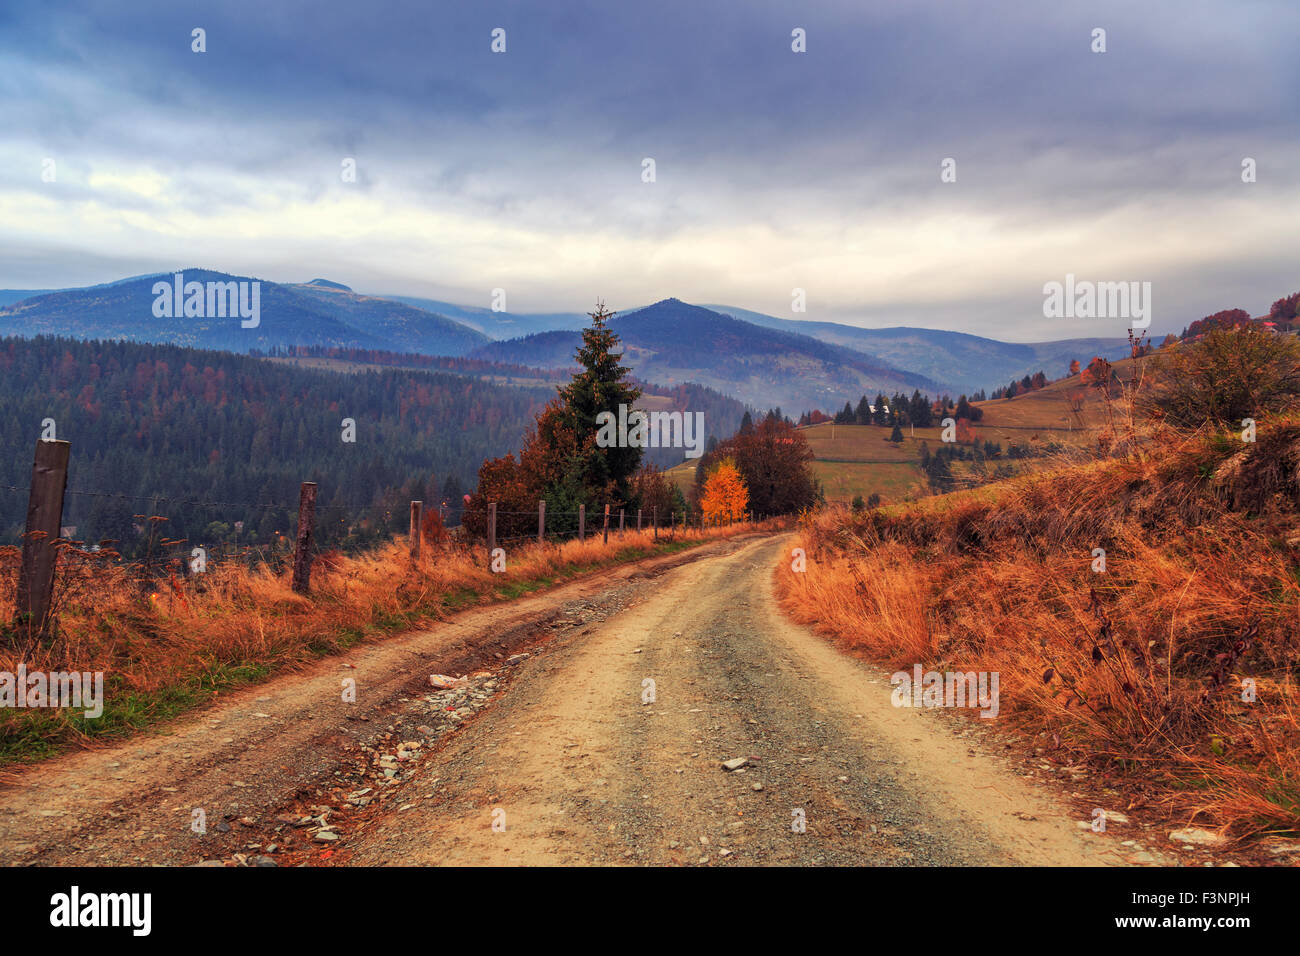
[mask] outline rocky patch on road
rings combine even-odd
[[[327,860],[337,853],[345,838],[361,821],[360,811],[386,806],[425,756],[432,752],[444,736],[457,730],[490,704],[503,687],[513,666],[531,655],[525,653],[511,656],[496,671],[483,671],[459,678],[451,688],[435,689],[418,699],[406,700],[407,707],[373,743],[360,743],[345,759],[343,767],[334,772],[328,786],[314,792],[309,800],[295,809],[274,815],[266,843],[251,842],[225,859],[205,859],[195,866],[248,866],[307,865],[312,859]],[[246,818],[245,826],[256,827],[255,820]]]
[[[630,584],[610,590],[593,600],[568,601],[550,619],[540,624],[542,641],[533,643],[534,650],[502,656],[494,668],[463,675],[429,674],[418,682],[428,691],[416,697],[404,698],[385,730],[366,742],[346,745],[340,765],[320,788],[300,793],[293,806],[275,814],[265,828],[249,817],[243,826],[262,834],[262,839],[224,847],[227,853],[192,864],[198,866],[256,866],[315,865],[346,861],[348,838],[370,819],[389,812],[405,812],[434,797],[433,793],[405,794],[402,785],[409,781],[418,766],[445,743],[448,736],[466,726],[506,688],[518,665],[532,657],[540,645],[556,632],[579,629],[623,612],[633,601],[638,586]],[[227,813],[220,834],[231,833],[226,820],[236,819],[236,814]]]

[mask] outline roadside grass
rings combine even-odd
[[[607,544],[598,537],[541,545],[531,542],[509,548],[506,572],[491,573],[484,547],[450,542],[426,548],[414,564],[403,540],[355,557],[332,555],[314,562],[310,596],[293,593],[288,574],[229,562],[196,577],[159,584],[153,593],[145,593],[124,567],[62,567],[57,580],[58,621],[50,639],[38,640],[13,627],[0,629],[0,671],[56,672],[77,671],[104,674],[103,714],[87,719],[82,709],[18,708],[0,710],[0,765],[41,760],[95,740],[119,739],[202,706],[224,693],[260,682],[364,643],[434,623],[466,608],[512,600],[626,563],[687,550],[712,541],[778,526],[772,522],[711,529],[661,529],[658,542],[652,530],[612,533]],[[13,619],[18,548],[0,552],[0,621]]]
[[[1296,631],[1300,619],[1300,418],[1262,425],[1253,445],[1208,430],[1189,435],[1160,429],[1134,454],[1020,476],[976,489],[854,514],[837,508],[806,517],[800,529],[808,571],[778,570],[783,602],[794,619],[814,626],[846,647],[898,670],[987,671],[1000,673],[1001,718],[1032,739],[1033,759],[1064,767],[1085,767],[1098,783],[1129,794],[1131,809],[1147,806],[1238,838],[1259,834],[1300,834],[1300,703]],[[1097,572],[1095,549],[1105,549],[1105,571]]]

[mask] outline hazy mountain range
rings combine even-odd
[[[1078,359],[1084,366],[1093,355],[1113,359],[1128,355],[1130,348],[1126,337],[1104,338],[1074,338],[1033,343],[1009,343],[966,333],[910,327],[864,328],[828,322],[783,319],[725,305],[704,306],[757,325],[803,334],[821,341],[865,352],[891,365],[907,369],[946,384],[955,393],[988,390],[1043,369],[1050,380],[1064,376],[1071,360]]]
[[[184,282],[260,281],[260,322],[256,328],[242,328],[239,317],[157,317],[154,313],[154,283],[172,280],[172,274],[137,277],[106,285],[50,292],[13,302],[0,310],[0,335],[62,335],[85,339],[121,339],[246,353],[278,346],[315,345],[391,350],[436,355],[460,355],[491,340],[486,335],[451,319],[392,300],[358,295],[344,286],[324,280],[288,285],[197,269],[182,271]]]
[[[649,306],[620,312],[612,322],[628,347],[624,362],[642,379],[668,385],[697,381],[760,408],[779,406],[792,416],[817,406],[828,412],[861,395],[879,392],[967,393],[992,388],[1042,369],[1050,378],[1061,377],[1073,358],[1085,363],[1095,354],[1114,359],[1128,353],[1126,339],[1071,339],[1032,343],[1008,343],[964,333],[903,327],[868,329],[834,323],[785,319],[725,305],[695,306],[670,298]],[[172,273],[132,277],[100,285],[64,290],[0,290],[0,334],[31,336],[46,334],[91,339],[123,339],[241,352],[297,345],[317,345],[475,358],[537,367],[568,368],[588,317],[583,313],[511,313],[416,297],[363,295],[326,278],[293,285],[260,280],[260,322],[256,328],[241,328],[239,318],[155,317],[153,283],[172,278]],[[187,269],[184,281],[221,282],[254,280],[208,270]]]
[[[393,295],[386,298],[451,318],[480,332],[492,339],[508,339],[551,330],[578,330],[589,324],[589,318],[586,314],[578,312],[544,313],[528,313],[494,312],[490,308],[466,306],[424,298]]]
[[[672,298],[614,318],[610,324],[625,346],[623,361],[642,379],[670,384],[682,381],[700,382],[761,408],[777,407],[796,416],[805,409],[841,406],[849,394],[921,390],[936,395],[945,386],[920,375],[892,367],[860,352],[825,343],[807,336],[766,328]],[[470,353],[470,357],[503,362],[521,362],[550,367],[570,365],[582,338],[579,331],[558,330],[487,344]]]

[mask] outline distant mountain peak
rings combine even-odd
[[[668,297],[649,304],[615,310],[618,317],[630,316],[639,313],[667,307],[699,308],[674,297]]]
[[[689,316],[699,319],[713,318],[718,320],[737,321],[732,317],[715,311],[709,308],[685,302],[675,297],[669,297],[648,305],[625,310],[617,314],[617,319],[628,319],[637,318],[643,320]]]
[[[736,397],[758,408],[780,407],[802,409],[842,404],[841,395],[921,390],[938,395],[943,386],[926,377],[895,368],[852,349],[825,343],[809,336],[763,327],[673,297],[620,314],[611,325],[625,346],[626,363],[640,379],[669,387],[691,381]],[[513,340],[492,342],[469,353],[472,358],[551,368],[572,368],[580,331],[548,331]]]
[[[6,303],[0,294],[0,335],[59,335],[88,339],[126,339],[239,352],[302,345],[458,356],[491,340],[486,335],[452,319],[394,301],[360,296],[344,285],[320,278],[304,284],[282,284],[266,280],[250,280],[260,284],[261,323],[254,328],[245,327],[224,312],[160,316],[154,314],[154,278],[172,282],[172,274],[164,274],[98,287],[61,290]],[[186,283],[245,281],[242,276],[191,267],[178,271]]]

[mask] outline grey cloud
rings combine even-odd
[[[779,230],[821,224],[831,234],[847,222],[969,215],[992,216],[1002,229],[1054,232],[1116,211],[1151,208],[1150,243],[1162,243],[1161,205],[1193,208],[1238,187],[1238,163],[1247,154],[1260,160],[1259,201],[1295,196],[1299,9],[1287,2],[1188,6],[1185,2],[1088,4],[910,2],[716,5],[680,0],[625,3],[239,2],[192,7],[150,2],[26,4],[0,14],[0,104],[14,121],[0,136],[0,145],[96,167],[143,165],[174,178],[181,208],[210,213],[252,208],[258,192],[315,202],[335,193],[340,158],[358,158],[358,190],[399,195],[415,211],[454,207],[538,230],[600,230],[667,243],[693,228],[717,226]],[[965,306],[927,301],[924,289],[837,310],[860,320],[1007,324],[1007,314],[1029,336],[1039,322],[1021,296],[1036,283],[1030,276],[998,298],[973,289]],[[1191,313],[1260,287],[1282,295],[1286,263],[1227,248],[1213,284],[1203,266],[1167,278],[1170,306]],[[85,261],[112,261],[114,250],[88,249],[65,262],[8,259],[3,281],[15,284],[19,268],[78,284]],[[642,155],[657,158],[660,178],[652,204],[633,191]],[[38,188],[16,167],[0,175],[0,196]],[[938,186],[938,161],[955,156],[960,180],[951,190]],[[294,248],[273,248],[266,257],[317,272]],[[790,29],[807,28],[809,53],[790,54]],[[1109,53],[1088,52],[1089,32],[1107,28]],[[489,53],[490,30],[508,30],[507,54]],[[190,53],[190,29],[206,28],[208,53]],[[108,196],[104,202],[147,211],[148,198]],[[708,275],[690,269],[681,281],[704,284]],[[70,187],[61,197],[72,203],[86,194]]]

